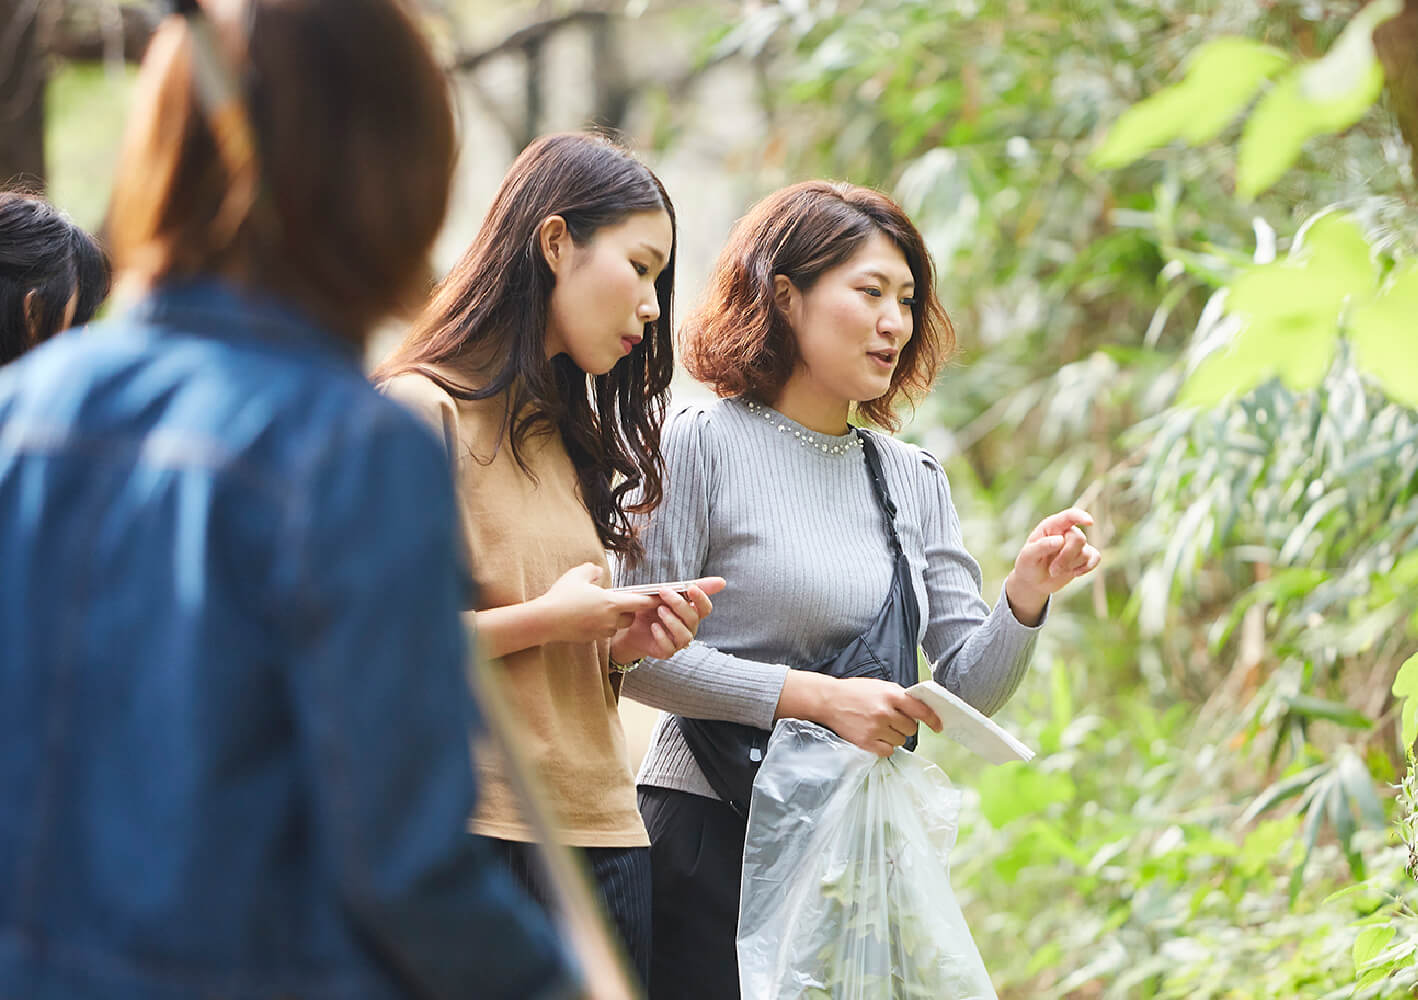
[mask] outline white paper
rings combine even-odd
[[[940,718],[943,725],[941,733],[993,764],[1032,760],[1034,752],[987,717],[935,681],[924,681],[907,688],[906,693],[928,705]]]

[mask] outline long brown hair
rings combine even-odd
[[[899,206],[880,192],[850,184],[810,181],[789,186],[761,200],[735,225],[716,262],[705,294],[681,327],[682,360],[690,374],[722,396],[744,395],[770,403],[793,373],[799,359],[796,339],[787,317],[775,300],[774,275],[783,274],[798,288],[807,292],[823,273],[846,262],[876,231],[885,235],[902,251],[914,278],[913,334],[903,347],[887,393],[876,399],[857,403],[857,412],[877,425],[894,430],[901,423],[893,408],[901,396],[913,400],[930,388],[941,365],[954,350],[954,329],[936,294],[932,260],[919,232]]]
[[[143,286],[206,273],[291,300],[343,336],[360,343],[375,320],[420,302],[429,284],[427,254],[445,213],[457,145],[447,82],[401,0],[246,0],[239,4],[203,5],[218,34],[255,144],[255,177],[248,177],[222,156],[196,83],[196,61],[208,56],[187,17],[166,18],[149,46],[119,163],[108,227],[119,277]],[[252,193],[247,201],[232,198],[242,188]]]
[[[415,370],[458,399],[479,400],[506,394],[503,429],[518,465],[528,472],[522,450],[528,435],[540,425],[558,430],[576,470],[581,493],[604,547],[633,563],[642,553],[629,515],[651,511],[663,496],[663,467],[660,436],[673,369],[671,314],[675,264],[675,246],[655,283],[660,312],[658,319],[645,325],[645,338],[607,374],[590,376],[564,354],[547,361],[545,345],[549,301],[555,280],[536,239],[539,225],[550,215],[561,215],[576,246],[586,245],[599,230],[641,212],[665,210],[675,234],[674,208],[662,184],[650,169],[605,135],[566,133],[542,137],[527,147],[511,165],[474,241],[438,288],[431,301],[400,346],[374,373],[376,383]],[[450,379],[445,368],[455,369],[477,384]],[[626,505],[626,496],[638,491],[638,502]]]

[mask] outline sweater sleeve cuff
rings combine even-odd
[[[1046,599],[1037,624],[1032,626],[1019,622],[1009,602],[1005,586],[1001,584],[999,596],[995,606],[993,616],[999,618],[1005,623],[1005,627],[1024,631],[1031,634],[1037,633],[1047,621],[1051,607],[1052,595]]]
[[[738,722],[770,730],[789,667],[732,656],[695,641],[668,660],[649,659],[638,669],[626,675],[622,693],[637,701],[673,714],[689,717]]]

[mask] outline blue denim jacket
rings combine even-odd
[[[522,998],[566,995],[573,974],[551,929],[464,828],[475,796],[467,743],[475,715],[462,670],[464,578],[456,564],[454,497],[445,458],[425,427],[367,386],[349,348],[287,311],[207,282],[166,287],[117,320],[61,336],[0,372],[0,996],[8,1000],[177,1000],[183,998],[342,1000],[403,997]]]

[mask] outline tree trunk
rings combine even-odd
[[[36,0],[0,0],[0,185],[9,186],[19,183],[41,191],[45,179],[44,100],[47,69],[40,43],[40,1]]]
[[[1401,14],[1377,27],[1373,36],[1376,50],[1383,65],[1390,102],[1403,136],[1410,148],[1415,174],[1418,174],[1418,0],[1407,0]]]

